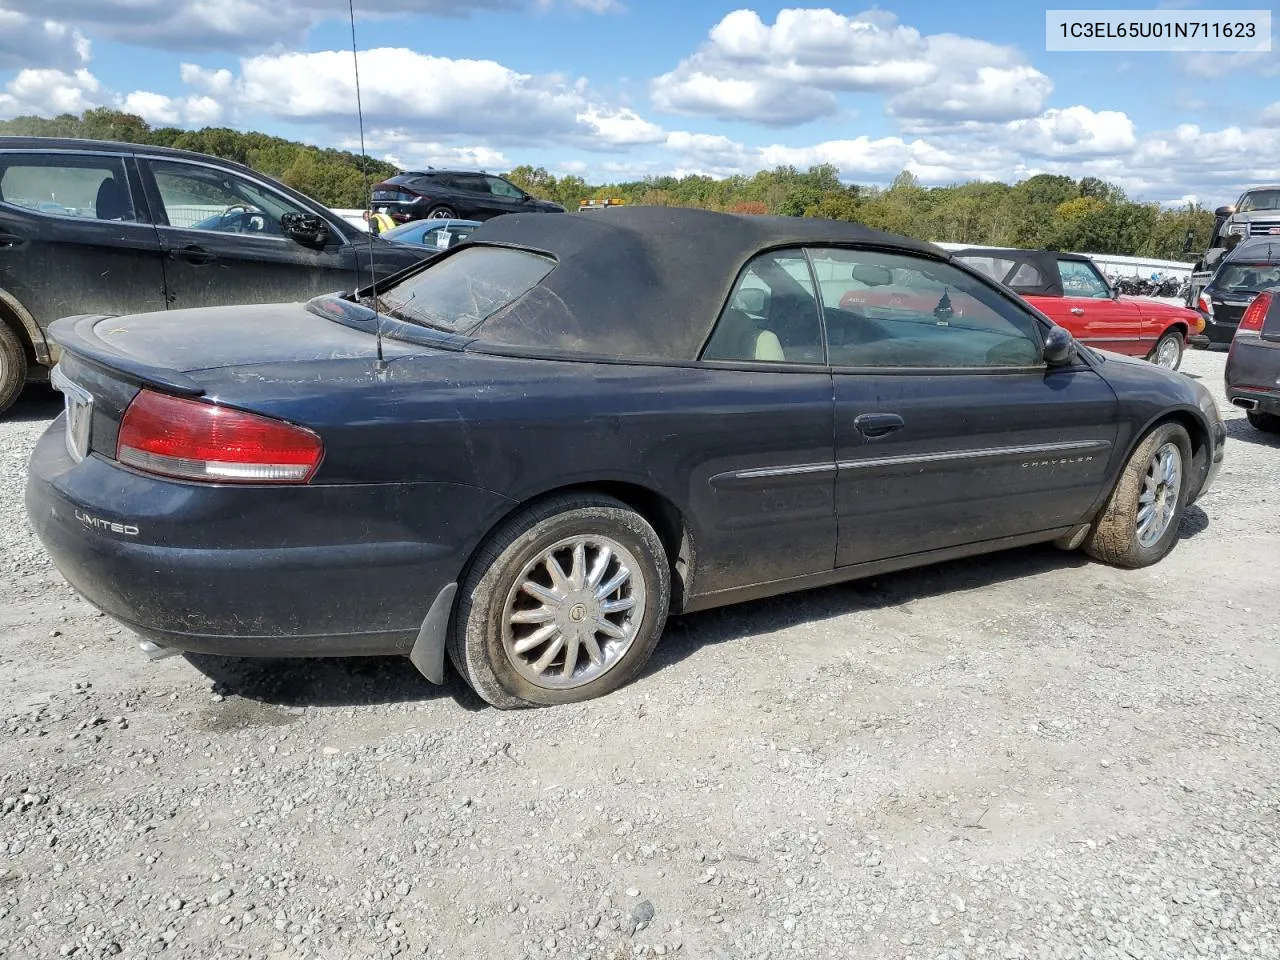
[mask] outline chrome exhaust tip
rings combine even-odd
[[[161,646],[149,640],[138,640],[138,646],[141,651],[149,660],[156,661],[165,659],[180,654],[180,650]]]
[[[1250,398],[1238,397],[1232,399],[1233,405],[1246,410],[1254,410],[1257,406],[1257,401]]]

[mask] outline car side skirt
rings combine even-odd
[[[820,587],[957,559],[1056,540],[1077,531],[1079,524],[968,544],[851,565],[801,577],[755,584],[689,597],[682,609],[683,614]]]

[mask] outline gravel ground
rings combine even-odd
[[[0,957],[360,958],[626,958],[1280,957],[1280,604],[1273,579],[1280,533],[1280,441],[1252,431],[1230,407],[1227,463],[1215,489],[1188,515],[1175,553],[1152,569],[1125,573],[1044,547],[676,619],[640,682],[590,705],[509,714],[488,709],[457,682],[437,690],[400,660],[256,662],[195,658],[145,662],[129,635],[71,594],[27,530],[21,503],[25,455],[58,406],[47,388],[31,389],[0,428],[0,821]],[[1220,391],[1224,354],[1192,353],[1183,368]]]

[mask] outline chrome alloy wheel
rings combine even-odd
[[[616,541],[600,535],[570,537],[551,545],[526,564],[508,594],[502,615],[503,647],[510,662],[524,679],[540,687],[569,690],[595,681],[619,663],[630,648],[645,614],[646,590],[642,568],[634,556]]]
[[[1157,366],[1172,370],[1177,368],[1181,357],[1181,347],[1176,339],[1170,337],[1163,340],[1158,347],[1154,361]]]
[[[1136,518],[1136,530],[1139,543],[1145,547],[1150,547],[1166,533],[1177,510],[1182,480],[1183,468],[1181,451],[1174,442],[1166,442],[1153,453],[1143,478],[1138,500],[1138,510]]]

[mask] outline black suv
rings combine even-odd
[[[1196,307],[1206,320],[1205,336],[1208,343],[1230,345],[1244,311],[1259,292],[1280,284],[1280,236],[1274,238],[1258,237],[1240,242],[1221,259],[1211,280],[1200,293]]]
[[[366,285],[372,272],[379,280],[423,260],[423,249],[374,238],[316,202],[244,166],[195,153],[131,144],[78,140],[0,137],[0,413],[14,401],[27,379],[46,379],[59,351],[43,332],[58,317],[84,313],[126,314],[191,307],[300,300]]]
[[[519,212],[566,212],[563,206],[533,197],[503,178],[483,173],[459,171],[429,170],[425,172],[406,172],[375,185],[372,194],[372,205],[375,211],[386,213],[399,223],[425,219],[469,219],[483,221],[503,214]]]

